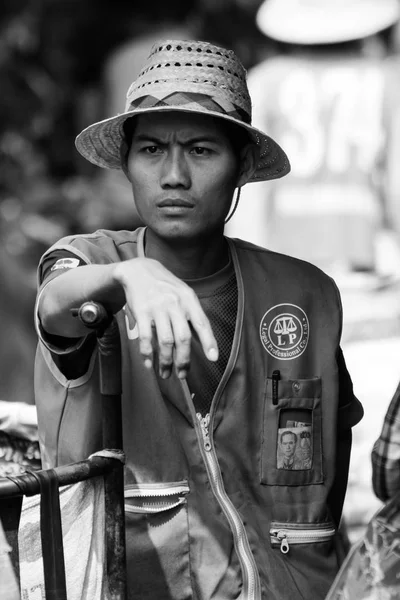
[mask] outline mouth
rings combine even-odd
[[[173,207],[182,208],[193,208],[194,204],[191,202],[187,200],[180,198],[168,198],[159,202],[157,205],[160,208],[169,208]]]

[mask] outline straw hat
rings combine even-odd
[[[259,161],[255,172],[249,181],[261,181],[282,177],[290,171],[289,161],[285,153],[275,141],[264,133],[251,126],[251,102],[247,86],[245,69],[233,52],[206,42],[190,41],[164,40],[154,44],[147,61],[138,77],[131,85],[127,93],[127,99],[124,113],[91,125],[82,131],[76,138],[76,146],[79,152],[92,163],[104,168],[121,169],[121,157],[120,152],[124,134],[122,125],[127,119],[140,114],[152,112],[177,111],[200,113],[220,118],[246,129],[250,137],[259,149]]]
[[[263,33],[274,39],[285,42],[299,44],[326,44],[337,43],[360,39],[374,34],[394,24],[399,18],[400,6],[398,0],[265,0],[259,9],[256,18],[257,25]]]

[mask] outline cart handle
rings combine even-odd
[[[56,472],[60,486],[70,485],[81,481],[112,472],[116,465],[116,460],[121,460],[116,457],[109,457],[92,455],[90,458],[76,463],[55,467],[54,471]],[[17,477],[8,476],[0,481],[0,497],[3,498],[7,497],[32,496],[40,493],[40,488],[38,480],[28,472]]]
[[[105,308],[103,304],[92,300],[83,303],[80,307],[71,309],[71,312],[74,317],[78,317],[87,328],[96,330],[98,337],[101,337],[104,332],[111,323],[113,318],[113,314]]]

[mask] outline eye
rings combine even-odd
[[[209,148],[197,146],[191,149],[190,152],[198,156],[208,156],[212,152]]]
[[[156,154],[160,154],[162,151],[160,147],[156,145],[152,145],[143,148],[142,151],[148,154],[154,155]]]

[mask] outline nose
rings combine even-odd
[[[191,180],[189,169],[184,152],[180,147],[172,147],[166,154],[164,162],[163,160],[163,165],[161,177],[161,186],[164,188],[177,188],[189,189]]]

